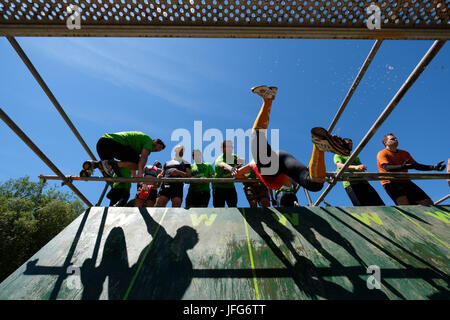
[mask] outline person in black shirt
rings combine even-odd
[[[192,176],[191,171],[191,167],[190,163],[182,159],[184,152],[184,146],[179,145],[174,148],[175,154],[174,159],[166,162],[160,175],[158,175],[159,178],[163,177],[172,178],[179,177],[186,178]],[[170,199],[172,202],[172,207],[181,207],[183,199],[183,190],[184,184],[183,182],[169,183],[164,182],[161,186],[156,203],[155,207],[165,207]]]

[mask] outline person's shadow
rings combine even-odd
[[[301,222],[295,224],[291,223],[292,226],[326,259],[330,262],[332,266],[338,268],[342,267],[341,263],[329,252],[325,249],[315,235],[314,230],[323,237],[324,237],[333,242],[340,247],[346,250],[360,265],[362,267],[366,269],[368,266],[357,253],[356,251],[349,241],[338,232],[324,219],[317,214],[307,208],[301,207],[299,208],[279,208],[280,213],[282,214],[290,221],[289,217],[293,214],[298,214],[301,218]]]
[[[140,208],[140,212],[146,224],[148,232],[153,236],[152,240],[142,251],[137,262],[129,268],[127,249],[123,229],[119,227],[113,228],[106,239],[101,264],[96,268],[92,259],[85,259],[80,271],[81,280],[84,287],[82,296],[83,300],[99,299],[107,276],[108,278],[108,299],[115,300],[119,299],[140,300],[162,300],[166,299],[175,300],[181,299],[192,281],[193,273],[193,267],[186,250],[192,249],[199,241],[197,230],[187,226],[180,227],[173,238],[167,234],[166,230],[153,219],[145,208]]]
[[[338,234],[326,221],[319,217],[309,215],[309,211],[301,220],[301,226],[297,225],[293,227],[309,242],[330,261],[334,270],[343,269],[344,273],[351,282],[354,290],[350,291],[335,283],[327,280],[320,275],[320,271],[308,258],[299,255],[293,244],[295,236],[292,231],[283,225],[274,217],[269,209],[259,210],[247,209],[241,212],[248,223],[252,228],[266,243],[271,250],[275,254],[291,273],[292,278],[299,289],[305,293],[309,298],[314,300],[320,297],[327,299],[387,299],[386,294],[379,290],[372,291],[368,289],[364,280],[360,279],[358,274],[345,270],[346,268],[331,254],[326,251],[314,235],[311,229],[319,230],[330,238],[336,243],[345,248],[351,255],[355,257],[356,253],[354,249],[347,240]],[[295,263],[291,263],[264,229],[263,224],[274,231],[280,238],[295,258]],[[292,208],[289,212],[298,213],[301,208]],[[343,275],[340,271],[335,275]],[[363,261],[358,257],[358,262]],[[283,215],[288,214],[285,211]]]

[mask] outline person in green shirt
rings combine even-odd
[[[228,140],[222,141],[222,150],[223,154],[218,157],[215,161],[214,172],[214,178],[233,178],[232,173],[242,166],[244,160],[239,158],[237,154],[233,154],[233,146],[232,141]],[[237,193],[233,182],[228,182],[226,183],[213,183],[213,203],[214,207],[225,207],[225,202],[230,207],[237,207]]]
[[[110,201],[109,207],[125,207],[130,196],[131,183],[120,182],[116,182],[112,185],[111,189],[106,196]],[[131,177],[131,171],[126,168],[120,168],[120,173],[122,177]],[[118,177],[115,173],[112,177]]]
[[[205,208],[208,207],[209,201],[211,196],[210,193],[210,185],[209,181],[204,183],[191,183],[188,190],[188,193],[185,200],[187,209],[194,207],[201,207]],[[214,171],[212,165],[208,163],[202,163],[202,154],[200,150],[196,149],[192,151],[192,159],[194,160],[194,164],[191,164],[191,169],[192,177],[197,178],[210,178],[214,177]]]
[[[153,139],[144,133],[139,131],[125,131],[127,132],[107,133],[105,134],[98,140],[96,148],[100,158],[101,159],[100,166],[106,174],[112,176],[114,172],[117,176],[121,176],[119,168],[126,168],[130,170],[133,177],[142,177],[150,152],[158,152],[164,149],[165,145],[161,139]]]
[[[378,194],[372,186],[366,181],[343,181],[343,186],[351,201],[354,206],[384,206],[384,203]],[[368,167],[361,163],[359,157],[356,157],[346,171],[353,172],[365,172]],[[334,156],[334,162],[339,170],[343,167],[347,160],[351,156],[344,156],[336,154]],[[351,151],[353,147],[353,141],[349,138],[344,138],[349,147]]]
[[[243,183],[243,189],[247,199],[251,208],[255,208],[258,207],[258,203],[261,207],[270,207],[269,190],[261,181],[253,183]],[[256,172],[252,171],[244,176],[247,178],[252,179],[257,179]]]

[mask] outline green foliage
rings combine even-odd
[[[70,193],[62,193],[56,186],[51,187],[42,182],[31,182],[28,177],[16,179],[10,179],[0,185],[0,282],[21,265],[69,224],[85,209],[81,201],[77,199]]]

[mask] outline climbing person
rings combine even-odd
[[[433,170],[442,171],[446,168],[443,160],[435,165],[426,165],[416,162],[408,152],[404,150],[398,149],[398,140],[393,133],[389,133],[383,136],[382,141],[385,148],[377,153],[377,163],[379,171],[384,173],[389,172],[408,172],[409,169],[413,169],[423,171],[431,171]],[[381,183],[387,193],[396,205],[413,205],[417,204],[424,205],[433,205],[433,202],[426,193],[409,179],[403,179],[394,181],[388,180],[381,180]]]
[[[104,134],[98,141],[96,146],[100,161],[87,161],[83,163],[83,169],[80,173],[80,176],[90,176],[95,168],[99,168],[106,176],[113,176],[114,172],[119,178],[121,175],[119,168],[126,168],[130,170],[133,177],[142,177],[143,171],[148,159],[150,152],[158,152],[164,149],[165,145],[161,139],[153,139],[144,133],[139,131],[124,131],[126,132],[108,133]]]
[[[202,183],[191,183],[188,190],[188,193],[185,200],[186,208],[188,209],[192,207],[201,207],[205,208],[208,207],[211,195],[210,182],[204,182]],[[194,164],[191,164],[191,169],[192,177],[199,178],[214,178],[214,172],[213,168],[211,164],[202,162],[202,154],[200,150],[196,149],[192,153],[192,159],[194,160]]]
[[[290,187],[293,181],[308,190],[313,191],[318,191],[322,189],[326,178],[326,171],[324,153],[325,151],[347,156],[351,154],[348,144],[341,138],[334,135],[330,135],[324,128],[316,127],[311,130],[312,140],[314,144],[311,159],[308,167],[302,164],[289,153],[283,150],[273,151],[267,141],[265,133],[269,123],[269,119],[272,103],[275,98],[278,89],[276,87],[258,86],[252,88],[252,92],[260,96],[263,100],[263,104],[253,126],[251,140],[251,144],[253,159],[250,163],[243,167],[232,172],[233,176],[240,179],[253,170],[258,178],[269,188],[275,190],[280,189],[283,185]]]
[[[184,151],[184,146],[178,144],[174,149],[175,155],[173,159],[165,163],[162,172],[158,176],[158,178],[166,177],[167,178],[186,178],[191,177],[191,167],[190,163],[183,159]],[[170,199],[172,202],[172,207],[181,207],[183,199],[183,192],[184,182],[163,182],[160,189],[156,203],[155,207],[165,207]]]
[[[372,186],[366,181],[343,181],[343,185],[345,190],[351,201],[354,206],[383,206],[385,205],[381,198]],[[356,157],[353,161],[350,166],[348,166],[346,171],[351,172],[364,172],[367,170],[367,166],[361,163],[359,157]],[[334,156],[334,162],[338,168],[336,169],[341,169],[349,158],[349,156],[344,156],[336,154]],[[353,141],[349,138],[343,138],[349,146],[350,150],[354,149],[353,148]]]

